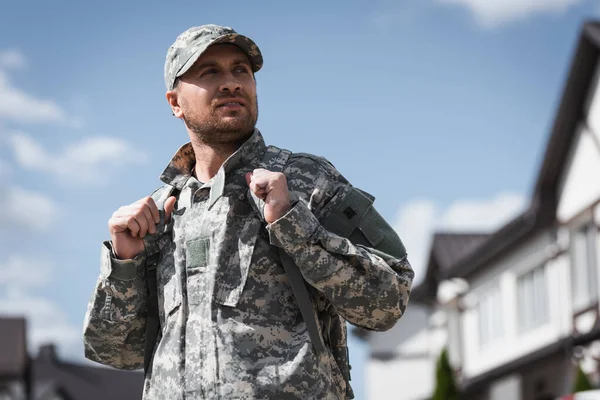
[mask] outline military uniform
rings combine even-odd
[[[352,242],[325,229],[321,222],[334,212],[351,185],[335,168],[324,159],[306,154],[291,154],[283,169],[292,199],[292,209],[276,221],[268,225],[252,205],[245,174],[263,166],[260,162],[273,147],[267,147],[260,132],[256,131],[221,167],[209,182],[199,182],[191,172],[196,160],[190,143],[181,147],[164,171],[160,179],[178,190],[178,199],[167,234],[160,235],[161,255],[157,270],[160,334],[144,384],[144,399],[345,399],[353,396],[344,378],[333,347],[321,355],[315,352],[278,252],[283,251],[291,257],[312,289],[315,316],[328,309],[337,317],[358,326],[373,330],[388,330],[398,321],[407,306],[413,273],[405,254],[395,257]],[[85,317],[84,330],[85,355],[89,359],[121,369],[137,369],[143,367],[148,287],[145,278],[145,252],[130,260],[116,260],[110,241],[102,245],[100,274]],[[346,346],[346,330],[343,324],[327,342]],[[161,194],[160,188],[152,195],[157,200]]]

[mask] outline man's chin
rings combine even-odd
[[[222,121],[220,122],[218,131],[235,133],[237,132],[241,133],[245,133],[252,128],[248,129],[249,125],[250,126],[247,122],[231,121]]]
[[[220,118],[218,125],[221,129],[219,130],[234,132],[239,131],[244,133],[252,129],[254,125],[250,119],[246,117],[242,118],[238,117],[226,117]]]

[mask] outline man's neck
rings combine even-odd
[[[192,146],[194,150],[196,162],[194,167],[193,174],[200,182],[206,183],[216,175],[219,169],[223,164],[243,143],[243,141],[239,143],[223,144],[208,144],[191,135],[190,134]]]

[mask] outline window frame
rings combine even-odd
[[[549,292],[548,269],[548,262],[543,262],[517,275],[515,281],[517,316],[516,323],[517,333],[521,335],[538,329],[546,325],[550,322],[550,308],[549,304],[550,300]]]
[[[570,228],[569,252],[571,287],[571,298],[574,312],[586,309],[598,302],[598,276],[597,267],[598,263],[597,248],[598,228],[592,219],[587,219]],[[576,235],[583,235],[585,245],[584,256],[585,262],[582,268],[581,256],[578,252],[576,246]],[[583,277],[580,276],[581,273],[585,273]]]

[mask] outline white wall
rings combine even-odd
[[[400,400],[420,400],[431,395],[434,387],[435,375],[435,365],[437,354],[433,354],[432,345],[434,335],[428,330],[428,321],[430,317],[430,309],[418,303],[413,303],[406,311],[400,322],[388,332],[374,333],[369,336],[370,352],[375,353],[393,353],[397,357],[388,361],[384,361],[371,358],[367,362],[365,368],[365,381],[367,400],[386,400],[392,398]]]
[[[600,170],[600,151],[597,143],[600,143],[600,87],[598,79],[600,78],[600,66],[597,71],[586,100],[584,114],[586,118],[577,128],[575,141],[559,186],[559,205],[557,215],[558,221],[563,222],[569,220],[582,210],[600,198],[600,181],[597,177]]]
[[[369,361],[366,368],[367,396],[367,400],[386,400],[390,399],[405,400],[421,400],[430,397],[433,391],[435,378],[435,367],[433,363],[426,359],[418,359],[414,360],[399,360],[386,362],[373,360]]]
[[[598,173],[600,170],[600,155],[591,133],[582,125],[577,131],[574,147],[571,153],[571,158],[567,164],[566,170],[560,188],[559,202],[557,216],[559,222],[563,223],[571,219],[579,212],[592,204],[600,198],[600,179],[598,179]]]
[[[600,140],[600,87],[598,80],[600,76],[600,65],[596,71],[596,75],[588,96],[586,108],[587,108],[586,112],[587,118],[587,124],[591,131],[597,136],[598,140]]]
[[[568,258],[564,255],[551,260],[554,249],[552,232],[547,232],[537,236],[494,265],[472,282],[471,289],[465,299],[466,309],[463,314],[464,375],[468,378],[474,377],[555,342],[570,333],[570,319],[564,316],[570,316],[570,298],[568,268]],[[517,324],[518,309],[517,300],[517,277],[544,262],[546,266],[549,320],[543,325],[528,332],[519,332]],[[487,346],[480,346],[477,306],[477,299],[489,289],[491,285],[499,285],[501,296],[502,311],[498,318],[502,319],[502,337]]]

